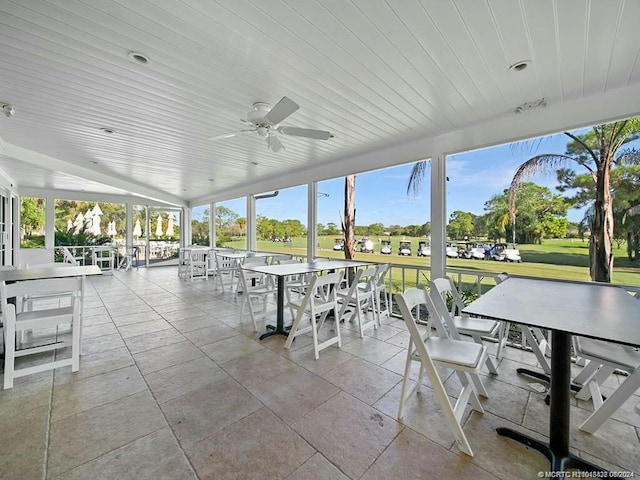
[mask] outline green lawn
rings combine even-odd
[[[523,263],[515,263],[462,259],[447,259],[448,267],[477,271],[484,271],[496,273],[506,272],[530,276],[571,279],[588,281],[590,279],[588,267],[588,246],[586,241],[562,239],[545,240],[542,245],[520,245],[519,249],[523,258]],[[613,276],[613,283],[632,285],[640,285],[640,263],[627,261],[625,245],[619,250],[614,243],[615,266]],[[430,257],[418,257],[414,254],[410,257],[397,255],[400,237],[391,237],[393,255],[384,255],[379,254],[380,246],[377,238],[372,239],[375,243],[375,253],[371,254],[356,253],[356,258],[367,261],[380,261],[381,257],[394,264],[429,266]],[[301,255],[306,255],[306,238],[294,238],[290,246],[279,242],[259,241],[257,246],[259,250]],[[332,251],[334,236],[325,236],[318,239],[318,256],[342,258],[344,253],[340,251]],[[228,246],[244,248],[244,239],[230,243]],[[419,238],[412,238],[413,252],[417,250]],[[399,268],[394,275],[394,284],[400,282],[400,273]]]

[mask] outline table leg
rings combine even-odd
[[[276,328],[273,330],[265,333],[260,336],[260,340],[264,339],[274,335],[281,335],[288,336],[289,332],[284,328],[284,286],[287,279],[283,276],[277,276],[277,307]]]
[[[570,429],[570,411],[571,335],[564,332],[552,331],[551,382],[550,392],[551,396],[550,405],[550,438],[548,444],[511,429],[502,427],[497,429],[497,433],[517,441],[540,452],[548,458],[553,472],[562,472],[568,469],[574,469],[587,472],[603,472],[607,470],[574,455],[569,451]]]

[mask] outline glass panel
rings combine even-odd
[[[246,249],[246,198],[241,198],[217,203],[215,220],[216,222],[216,247],[227,247],[241,249]]]
[[[263,251],[278,252],[299,257],[307,257],[307,185],[280,190],[277,196],[256,199],[256,227],[257,249]]]
[[[22,197],[21,202],[20,217],[21,221],[20,248],[45,248],[45,199],[32,197]]]
[[[209,227],[210,207],[209,205],[203,205],[192,208],[192,243],[197,245],[210,246],[210,231]]]

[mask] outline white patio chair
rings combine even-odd
[[[390,313],[389,302],[389,298],[387,293],[386,278],[391,266],[389,263],[388,263],[378,265],[376,272],[376,277],[373,284],[374,292],[374,301],[378,316],[378,320],[380,323],[380,317],[384,314],[388,317]],[[382,310],[382,299],[384,299],[385,306],[385,310]],[[359,288],[365,288],[365,285],[359,285]]]
[[[276,255],[272,255],[270,258],[269,264],[274,265],[278,264],[282,264],[283,261],[288,261],[292,260],[292,255],[286,254],[280,254]]]
[[[188,267],[189,257],[191,249],[187,247],[183,247],[178,249],[178,278],[186,278],[187,273],[188,271]]]
[[[71,366],[74,372],[79,370],[80,341],[81,337],[80,313],[81,279],[77,277],[70,278],[35,280],[0,285],[0,300],[2,308],[2,318],[5,330],[4,335],[5,346],[4,389],[12,388],[15,378],[65,366]],[[67,300],[65,306],[20,312],[16,312],[16,305],[21,303],[21,298],[38,296],[45,293],[50,300],[57,293]],[[16,358],[39,354],[71,346],[71,357],[63,360],[51,360],[16,369]],[[22,332],[30,330],[37,333],[41,329],[47,329],[56,326],[56,333],[43,344],[25,345],[17,340],[22,336]],[[71,340],[60,336],[59,325],[71,325]]]
[[[540,328],[534,328],[521,325],[519,326],[522,336],[522,347],[529,346],[535,355],[539,365],[547,376],[551,376],[551,368],[546,356],[550,356],[551,346],[549,340],[543,333]],[[493,277],[497,285],[506,280],[509,276],[506,272]],[[510,322],[503,322],[504,328],[505,347],[510,327]],[[502,341],[498,346],[499,350],[502,345]]]
[[[429,294],[422,288],[413,288],[395,296],[397,304],[410,333],[410,341],[408,346],[398,414],[398,419],[402,421],[405,402],[412,395],[419,392],[422,385],[423,372],[426,372],[443,414],[453,433],[460,450],[470,456],[474,455],[467,440],[460,423],[467,404],[480,413],[484,412],[473,383],[470,379],[470,375],[477,376],[487,356],[486,348],[479,344],[449,338],[443,325],[444,319],[436,308]],[[446,392],[435,365],[455,370],[462,387],[454,406]],[[421,335],[412,312],[418,306],[426,306],[438,335],[433,337],[429,328]],[[410,381],[411,365],[415,360],[421,364],[417,380],[408,393],[407,388]]]
[[[459,334],[471,336],[476,343],[483,344],[483,337],[498,337],[499,344],[507,341],[498,335],[504,335],[504,330],[499,321],[489,319],[472,317],[461,312],[465,305],[453,281],[449,276],[436,279],[430,282],[431,293],[435,289],[441,296],[445,302],[450,295],[451,299],[451,306],[449,311],[456,329]],[[486,366],[492,374],[498,375],[497,366],[491,357],[487,356]]]
[[[295,318],[295,313],[294,309],[291,305],[291,301],[298,302],[305,295],[313,276],[311,273],[291,275],[284,278],[286,301],[289,306],[291,313],[291,317]],[[280,266],[281,265],[301,263],[298,260],[290,259],[288,260],[283,260],[279,261]]]
[[[345,288],[340,288],[337,292],[338,300],[341,305],[340,312],[338,317],[341,321],[347,319],[352,322],[355,317],[357,320],[361,339],[365,330],[372,327],[376,330],[380,324],[374,298],[374,286],[376,278],[376,267],[369,268],[357,270],[354,277],[351,281],[351,285]],[[368,320],[365,318],[371,310],[372,319]]]
[[[593,401],[594,411],[580,426],[580,430],[593,434],[640,388],[640,353],[638,349],[604,341],[580,337],[574,337],[574,343],[576,354],[590,361],[583,370],[592,372],[590,377],[584,382],[581,390],[576,394],[576,398],[587,401],[590,397]],[[608,398],[604,399],[601,390],[602,383],[616,370],[628,371],[629,376],[620,384]],[[574,382],[582,380],[576,376]]]
[[[216,270],[216,274],[214,278],[214,290],[219,284],[223,293],[225,290],[225,284],[227,284],[233,292],[236,272],[236,264],[235,260],[227,257],[225,257],[225,251],[216,251],[215,254]]]
[[[311,332],[312,334],[315,360],[319,359],[319,351],[336,343],[339,349],[341,345],[340,322],[336,320],[334,328],[335,335],[323,341],[319,341],[319,332],[329,312],[333,310],[336,319],[338,319],[339,306],[336,291],[342,280],[344,273],[340,272],[320,276],[314,275],[305,295],[300,302],[292,301],[288,304],[293,308],[296,314],[289,334],[283,348],[290,349],[293,341],[297,336]],[[302,328],[301,323],[306,316],[310,319],[310,325]]]
[[[462,340],[458,331],[455,325],[454,317],[450,313],[442,296],[432,282],[430,282],[430,290],[431,306],[436,310],[436,316],[429,310],[429,328],[434,328],[438,331],[438,336],[442,337],[447,336],[454,340]],[[478,374],[480,370],[478,372],[470,375],[470,377],[478,394],[488,398],[488,394]],[[488,354],[483,356],[483,363],[487,363]],[[418,285],[417,289],[425,289],[425,285]],[[473,344],[479,345],[477,342]]]
[[[274,295],[277,291],[273,282],[268,279],[269,276],[263,273],[253,272],[240,266],[240,281],[242,284],[242,296],[240,314],[240,322],[242,325],[245,307],[247,305],[254,329],[254,331],[258,332],[257,320],[265,317],[269,314],[274,312],[276,309],[268,310],[268,297]],[[262,308],[258,310],[254,310],[254,300],[258,300],[262,302]],[[267,265],[266,257],[261,264]]]
[[[188,263],[188,274],[190,281],[197,279],[208,279],[207,272],[207,258],[208,250],[200,248],[198,249],[193,249],[189,251],[187,265]]]
[[[118,270],[124,269],[126,271],[134,267],[138,270],[138,246],[131,247],[126,247],[125,252],[121,257],[118,266]]]
[[[72,265],[76,266],[80,265],[78,258],[74,257],[74,256],[71,252],[68,247],[64,246],[61,247],[63,254],[63,262]]]
[[[97,247],[93,247],[93,264],[98,266],[102,271],[104,273],[113,273],[115,263],[114,248],[110,246],[99,246]]]

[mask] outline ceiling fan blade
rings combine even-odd
[[[301,128],[295,127],[288,127],[284,126],[278,128],[278,132],[285,135],[303,137],[315,139],[326,140],[334,137],[330,132],[318,130]]]
[[[244,134],[256,132],[256,129],[253,129],[249,130],[243,130],[225,134],[220,135],[208,138],[208,140],[219,140],[233,137],[242,135]]]
[[[268,145],[269,149],[276,153],[282,149],[284,149],[283,145],[277,137],[277,136],[273,135],[269,135],[266,140]]]
[[[286,118],[299,109],[299,105],[292,100],[285,96],[265,115],[264,119],[270,124],[274,125],[279,123]]]

